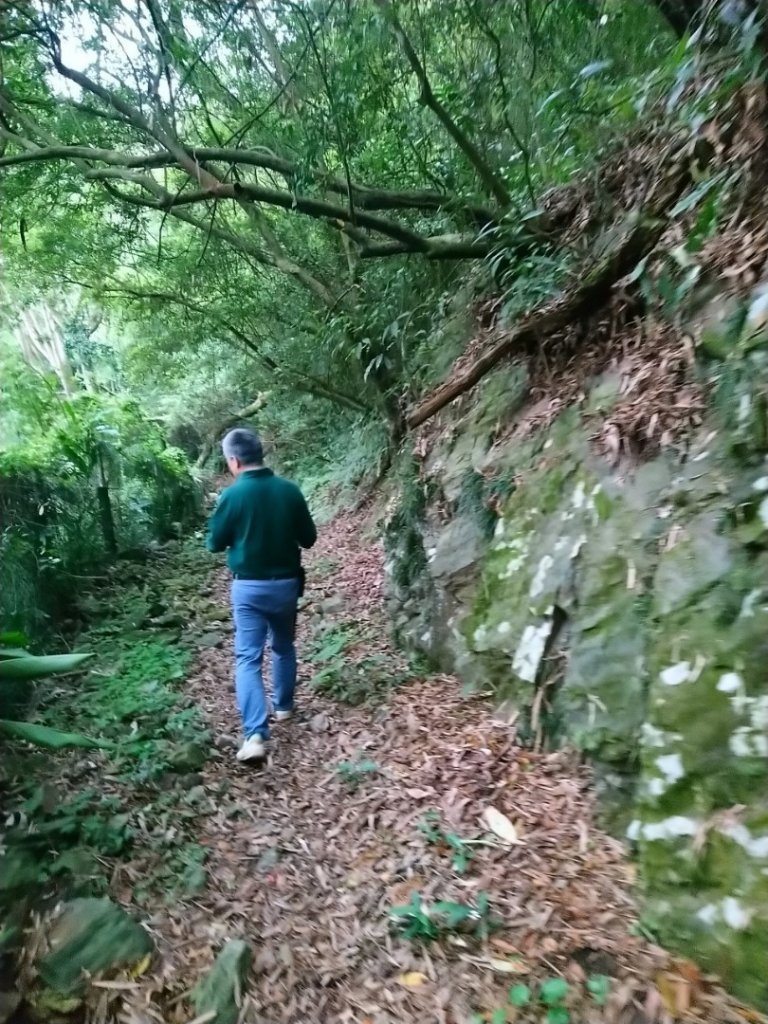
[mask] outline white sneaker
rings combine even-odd
[[[257,733],[244,741],[236,756],[239,761],[243,762],[257,760],[264,760],[266,757],[266,747],[263,739]]]
[[[285,710],[283,711],[275,711],[274,715],[276,722],[282,722],[290,720],[293,716],[294,713],[293,710]]]

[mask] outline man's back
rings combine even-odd
[[[236,482],[222,492],[209,525],[207,544],[209,550],[216,552],[228,549],[228,565],[234,575],[244,578],[263,579],[298,576],[300,569],[300,548],[310,548],[316,540],[316,529],[303,496],[297,485],[276,475],[269,468],[248,469],[239,475]]]

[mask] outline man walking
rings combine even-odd
[[[296,678],[295,630],[298,598],[304,587],[300,548],[312,548],[317,538],[316,528],[301,490],[294,483],[281,478],[263,464],[263,445],[257,434],[247,429],[234,429],[222,441],[223,454],[235,482],[221,493],[208,527],[207,546],[212,553],[228,550],[227,563],[233,575],[231,595],[235,630],[235,686],[245,739],[236,757],[243,762],[264,759],[266,742],[269,738],[269,708],[264,689],[262,671],[264,648],[269,633],[272,641],[272,675],[274,711],[277,722],[289,719],[293,713]]]

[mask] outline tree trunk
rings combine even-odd
[[[682,37],[689,29],[692,23],[700,13],[704,5],[702,0],[655,0],[656,5],[668,22],[678,37]]]
[[[110,493],[107,484],[100,484],[96,489],[100,525],[108,553],[113,556],[117,554],[118,547]]]

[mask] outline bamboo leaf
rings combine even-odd
[[[19,655],[0,660],[0,679],[29,680],[71,672],[78,668],[84,661],[93,656],[89,653],[79,653],[75,654],[39,656],[27,655]]]
[[[83,734],[64,732],[40,725],[24,722],[19,722],[8,720],[0,720],[0,731],[20,739],[25,740],[39,746],[55,749],[61,749],[69,747],[76,747],[90,749],[108,749],[113,745],[109,742],[90,737]]]
[[[482,815],[482,819],[487,828],[493,833],[505,844],[510,846],[517,845],[522,845],[522,841],[519,837],[516,827],[504,814],[492,807],[487,807]]]

